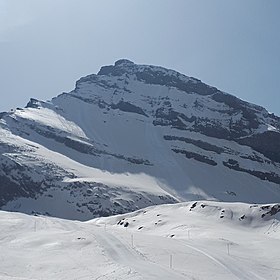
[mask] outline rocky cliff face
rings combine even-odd
[[[94,217],[126,212],[150,205],[194,199],[204,199],[228,201],[262,202],[280,202],[280,118],[267,112],[264,108],[244,101],[205,84],[199,80],[162,67],[135,64],[127,60],[118,60],[115,65],[102,67],[98,74],[89,75],[77,81],[75,89],[69,93],[64,93],[47,102],[31,99],[26,108],[0,114],[0,205],[2,209],[21,211],[29,213],[36,212],[67,218],[86,219]]]

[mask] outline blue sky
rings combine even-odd
[[[102,65],[113,64],[118,58],[127,58],[137,63],[159,65],[177,70],[187,75],[198,78],[205,82],[240,98],[263,106],[280,116],[280,1],[276,0],[120,0],[39,0],[0,0],[0,111],[5,111],[12,108],[25,106],[30,97],[46,100],[59,94],[73,89],[76,80],[85,75],[97,72]]]

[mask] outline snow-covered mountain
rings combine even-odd
[[[274,280],[280,278],[280,261],[279,254],[280,232],[280,204],[262,205],[253,205],[241,203],[227,203],[203,201],[192,202],[153,206],[127,214],[104,218],[100,218],[86,222],[65,220],[43,216],[36,217],[19,213],[15,213],[0,211],[0,279],[4,280],[51,279],[57,280],[66,279],[70,280],[79,279],[89,280],[96,279],[127,279],[136,280],[157,279],[192,280],[196,279],[219,280],[254,280]]]
[[[75,89],[69,93],[64,93],[46,102],[33,99],[23,108],[0,114],[0,209],[45,214],[58,217],[85,220],[95,217],[128,212],[152,205],[190,200],[210,200],[233,201],[253,203],[280,202],[280,118],[261,107],[244,101],[205,84],[199,80],[162,67],[135,64],[128,60],[118,60],[114,65],[102,67],[98,74],[94,74],[84,77],[77,81]]]

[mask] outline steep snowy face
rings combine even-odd
[[[185,200],[200,199],[267,203],[280,201],[280,118],[267,112],[264,108],[248,103],[205,84],[199,80],[162,67],[135,64],[129,60],[121,59],[111,66],[103,66],[97,75],[93,74],[82,78],[77,81],[75,89],[69,93],[64,93],[47,102],[31,99],[25,108],[0,115],[0,146],[1,152],[0,165],[0,205],[3,209],[45,213],[55,216],[80,219],[126,212],[154,204],[169,203]]]
[[[99,105],[107,107],[154,117],[154,123],[159,125],[166,124],[178,129],[197,131],[209,136],[224,139],[237,139],[241,137],[250,137],[255,133],[266,132],[264,137],[273,134],[271,131],[275,131],[279,132],[280,124],[280,118],[268,113],[264,108],[241,100],[233,96],[220,91],[217,88],[209,86],[197,79],[188,77],[175,71],[166,69],[161,67],[144,65],[137,65],[130,61],[122,59],[116,62],[114,66],[103,66],[97,75],[90,75],[80,79],[76,84],[76,88],[72,94],[76,97],[87,101],[95,102],[100,101]],[[273,143],[274,149],[277,148],[277,154],[274,159],[279,158],[279,146],[277,146],[277,135]],[[252,142],[243,140],[246,144]],[[262,152],[270,153],[262,149]],[[253,148],[257,148],[255,144]]]
[[[209,86],[196,79],[188,77],[177,72],[160,67],[143,65],[137,65],[128,60],[119,60],[112,66],[103,66],[97,75],[90,75],[79,80],[76,85],[76,89],[71,94],[75,97],[98,105],[100,109],[113,110],[117,109],[123,112],[135,113],[152,119],[153,125],[164,126],[180,130],[198,132],[204,135],[220,139],[232,140],[242,145],[246,145],[261,153],[273,161],[280,162],[280,118],[267,112],[264,108],[241,100],[231,95],[220,91],[214,87]]]

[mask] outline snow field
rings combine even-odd
[[[15,279],[163,279],[205,279],[210,280],[253,279],[274,280],[280,278],[280,264],[279,253],[280,237],[279,214],[262,218],[262,214],[267,213],[268,208],[264,210],[259,206],[237,203],[201,202],[191,202],[172,205],[154,206],[128,214],[96,219],[86,222],[71,221],[40,216],[36,217],[17,213],[0,212],[0,279],[6,280]],[[225,218],[220,218],[223,212]],[[246,218],[240,219],[244,214]]]

